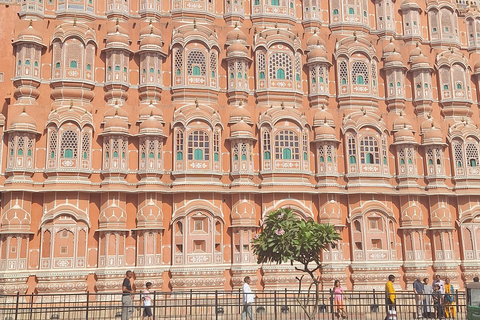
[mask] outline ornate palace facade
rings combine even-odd
[[[416,274],[449,276],[460,287],[480,272],[480,162],[479,158],[480,12],[473,1],[357,0],[24,0],[21,5],[1,6],[0,98],[3,104],[0,126],[3,142],[1,148],[0,290],[5,293],[110,291],[119,290],[125,270],[134,269],[138,288],[148,279],[159,290],[237,289],[245,275],[252,276],[257,287],[269,289],[296,285],[294,268],[289,265],[257,265],[250,242],[268,212],[288,206],[303,218],[334,224],[344,239],[323,254],[322,280],[329,288],[337,277],[354,289],[380,288],[391,272],[400,278],[399,286],[407,289]]]

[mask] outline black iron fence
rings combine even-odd
[[[122,307],[122,293],[89,293],[81,294],[15,295],[0,295],[0,320],[87,320],[122,319],[122,312],[132,312],[132,320],[140,319],[143,312],[144,307],[140,305],[140,294],[132,295],[133,307],[129,308]],[[217,320],[241,320],[243,308],[242,301],[243,294],[239,291],[223,291],[151,292],[153,319]],[[316,303],[311,293],[310,297],[305,291],[300,294],[296,291],[282,290],[274,291],[258,291],[252,309],[255,320],[304,320],[308,319],[300,305],[301,304],[314,308]],[[360,320],[382,320],[386,318],[385,292],[379,291],[345,291],[345,309],[348,319]],[[435,317],[435,309],[430,296],[416,297],[412,292],[398,292],[396,303],[396,320],[411,320],[416,318],[420,315]],[[337,311],[332,291],[321,291],[320,300],[317,306],[318,311],[314,319],[322,320],[337,319]],[[454,309],[457,319],[466,319],[466,301],[464,292],[456,291],[454,298]],[[443,304],[437,306],[438,311],[453,311],[450,307]]]

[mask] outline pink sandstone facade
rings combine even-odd
[[[478,105],[480,80],[480,13],[474,1],[354,0],[24,0],[21,5],[8,4],[1,6],[0,50],[1,146],[0,292],[9,293],[109,292],[119,290],[125,270],[134,269],[138,289],[149,279],[157,290],[227,290],[239,287],[244,276],[251,275],[258,290],[296,286],[294,266],[257,265],[250,242],[268,212],[288,206],[303,218],[334,224],[344,240],[323,254],[322,282],[329,288],[337,277],[353,289],[381,288],[390,272],[400,277],[399,288],[409,288],[415,275],[442,274],[461,287],[480,272],[480,122]]]

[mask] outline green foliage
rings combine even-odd
[[[306,272],[309,263],[314,262],[320,267],[320,254],[329,245],[334,246],[337,241],[342,239],[332,225],[320,223],[310,220],[306,221],[299,218],[291,209],[283,208],[269,214],[265,221],[263,231],[253,239],[253,248],[254,252],[257,256],[257,263],[277,263],[277,264],[296,261],[304,265]]]

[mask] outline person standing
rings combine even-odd
[[[385,286],[386,298],[386,307],[387,315],[385,319],[388,320],[396,318],[396,295],[395,290],[393,286],[393,284],[395,280],[395,276],[393,275],[389,275],[388,277],[388,281]]]
[[[132,290],[131,280],[133,276],[133,272],[129,270],[129,271],[126,272],[126,276],[123,281],[122,288],[122,315],[121,319],[124,320],[128,320],[132,317],[133,311],[132,294],[134,294],[134,290]]]
[[[446,277],[445,284],[445,293],[444,297],[445,307],[445,314],[446,318],[455,318],[456,314],[454,298],[454,290],[453,285],[450,284],[450,279]]]
[[[248,275],[244,278],[243,291],[243,308],[241,318],[242,320],[246,320],[247,318],[247,314],[250,319],[250,320],[254,320],[253,314],[253,310],[252,305],[254,301],[255,297],[254,293],[252,292],[250,287],[251,279]]]
[[[433,313],[432,306],[432,297],[433,289],[431,285],[430,286],[428,277],[423,279],[424,289],[424,317],[427,318],[431,318]]]
[[[424,285],[420,280],[418,275],[417,275],[413,284],[413,289],[415,296],[416,308],[417,312],[416,317],[417,315],[417,319],[419,319],[423,318],[423,312],[424,289]]]
[[[340,280],[335,280],[334,283],[333,293],[334,297],[334,303],[336,311],[336,315],[338,319],[343,318],[341,319],[345,319],[347,318],[347,314],[344,301],[348,298],[345,295],[344,291],[340,284]]]
[[[434,315],[435,319],[442,319],[443,317],[443,295],[441,294],[440,287],[438,284],[433,285],[434,289],[432,295],[432,299],[434,307]]]
[[[440,291],[443,296],[445,293],[445,281],[442,280],[439,274],[438,273],[435,277],[435,280],[434,280],[432,285],[435,286],[435,285],[439,285]]]
[[[152,283],[147,281],[146,285],[146,289],[142,292],[141,296],[140,305],[143,309],[141,319],[142,320],[145,318],[149,320],[153,320],[153,315],[151,307],[152,305],[152,299],[150,293],[150,291],[152,287]]]

